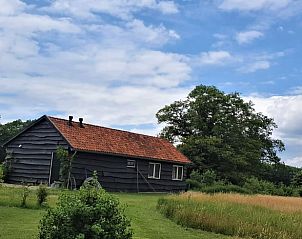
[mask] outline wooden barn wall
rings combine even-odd
[[[48,183],[52,152],[55,152],[58,146],[61,145],[67,148],[67,145],[65,141],[58,132],[52,125],[49,121],[44,120],[24,132],[7,145],[7,149],[12,152],[13,160],[11,170],[9,174],[8,181],[10,183],[32,183],[36,184],[41,182],[44,183]],[[20,144],[23,147],[19,147]]]
[[[109,191],[146,192],[161,192],[182,191],[186,189],[186,185],[184,181],[180,181],[172,180],[172,169],[173,163],[161,162],[161,179],[148,179],[148,170],[149,162],[157,162],[152,160],[136,159],[116,156],[95,154],[91,153],[78,152],[72,164],[72,177],[76,180],[77,186],[81,186],[86,177],[90,177],[95,169],[98,173],[99,179],[103,188]],[[127,159],[136,160],[139,172],[137,172],[136,168],[127,168]]]

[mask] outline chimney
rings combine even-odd
[[[69,116],[69,118],[68,125],[71,126],[72,126],[72,124],[73,116]]]
[[[83,118],[79,118],[79,125],[82,129],[84,127],[83,122]]]

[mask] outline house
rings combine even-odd
[[[189,159],[182,154],[168,141],[160,138],[114,129],[84,123],[81,117],[78,122],[73,121],[73,117],[70,115],[68,120],[48,116],[44,115],[20,133],[6,143],[4,145],[11,156],[11,169],[8,176],[8,182],[17,184],[24,183],[34,183],[32,184],[44,183],[51,184],[59,179],[59,172],[60,164],[56,156],[56,151],[59,146],[64,147],[71,154],[76,155],[71,166],[71,182],[78,187],[82,184],[84,180],[92,175],[93,171],[97,171],[101,185],[109,191],[148,192],[146,191],[161,192],[179,191],[185,190],[186,186],[184,180],[186,176],[186,170],[185,166],[190,163]]]

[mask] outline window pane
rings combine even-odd
[[[181,180],[182,180],[183,174],[183,167],[178,167],[178,179]]]
[[[172,175],[172,179],[176,179],[177,175],[176,176],[177,172],[177,167],[175,166],[173,166]]]
[[[155,164],[155,178],[160,178],[160,164]]]
[[[136,161],[134,160],[127,160],[127,167],[135,168],[135,165]]]
[[[154,164],[149,163],[151,164],[149,164],[148,175],[149,177],[153,177],[154,175],[153,174],[154,168]]]

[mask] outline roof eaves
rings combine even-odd
[[[142,159],[149,160],[158,161],[162,162],[162,161],[174,163],[185,164],[190,164],[191,162],[192,161],[184,162],[170,159],[166,159],[154,158],[141,156],[131,155],[116,153],[101,151],[85,150],[77,148],[73,148],[79,152],[92,153],[98,154],[102,154],[116,156],[129,157],[138,159]]]

